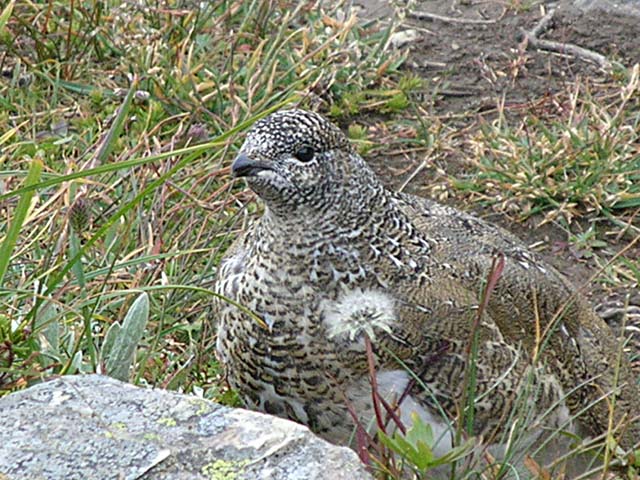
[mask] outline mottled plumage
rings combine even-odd
[[[405,421],[414,409],[442,435],[441,450],[449,448],[451,438],[436,402],[453,418],[462,396],[466,354],[483,286],[495,255],[504,254],[505,268],[479,325],[474,433],[489,438],[500,438],[516,402],[527,403],[539,426],[573,428],[568,419],[595,401],[579,419],[589,434],[599,434],[607,429],[609,408],[602,396],[615,388],[614,370],[619,347],[610,329],[569,282],[507,232],[470,215],[426,199],[388,191],[336,127],[317,114],[299,110],[279,111],[254,125],[232,167],[265,202],[265,214],[229,249],[217,273],[217,291],[257,313],[264,325],[223,300],[215,304],[218,327],[218,352],[231,384],[250,408],[265,411],[309,425],[315,432],[336,443],[346,443],[354,427],[346,406],[351,403],[366,425],[373,418],[363,335],[371,337],[375,349],[380,387],[387,398],[399,397],[410,382],[409,367],[427,387],[415,385],[401,407]],[[615,421],[640,415],[640,396],[626,360],[621,361]],[[627,447],[640,438],[638,422],[625,428],[622,442]]]

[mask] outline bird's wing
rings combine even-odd
[[[459,415],[465,390],[473,379],[474,386],[472,396],[474,400],[474,432],[488,436],[503,427],[511,406],[518,401],[519,385],[526,381],[525,370],[528,366],[528,353],[520,345],[507,343],[491,316],[479,312],[479,296],[444,275],[433,273],[436,277],[423,282],[397,280],[390,285],[398,302],[399,324],[390,337],[385,337],[383,343],[384,351],[392,350],[421,381],[413,393],[433,410],[441,408],[453,416]],[[538,405],[538,411],[551,406],[555,398],[548,392],[543,392]]]
[[[399,198],[401,208],[417,229],[432,241],[433,259],[437,265],[447,264],[449,271],[442,271],[443,278],[437,281],[446,285],[454,298],[469,298],[472,291],[479,298],[496,255],[504,256],[504,269],[488,302],[486,313],[490,323],[495,325],[506,345],[520,345],[530,358],[538,357],[558,376],[566,393],[583,383],[588,384],[568,395],[567,404],[574,413],[618,388],[615,421],[640,416],[640,394],[627,359],[620,355],[620,347],[613,333],[603,320],[597,316],[585,298],[558,272],[521,244],[514,236],[502,229],[459,211],[422,198],[402,194]],[[589,409],[587,423],[596,434],[606,430],[609,418],[610,397]],[[640,440],[640,422],[636,421],[627,430],[624,436],[627,445]],[[410,295],[417,300],[422,296],[418,291]]]

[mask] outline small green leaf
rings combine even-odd
[[[47,367],[53,363],[52,359],[58,361],[60,357],[60,326],[57,320],[59,313],[59,309],[57,304],[51,302],[44,305],[40,310],[35,322],[35,326],[38,336],[41,353],[39,360],[43,367]]]
[[[116,339],[120,336],[122,328],[118,322],[114,322],[108,329],[103,342],[101,350],[101,356],[104,361],[109,357],[115,343]]]
[[[398,430],[390,437],[382,432],[378,432],[378,436],[381,442],[389,449],[411,465],[416,470],[423,473],[438,466],[451,463],[465,456],[471,452],[475,444],[474,438],[468,439],[463,445],[453,448],[446,454],[440,457],[435,457],[433,450],[435,440],[431,426],[423,421],[417,413],[413,412],[411,415],[412,423],[405,436]]]
[[[411,412],[411,418],[412,424],[408,431],[407,430],[406,439],[412,444],[416,446],[418,442],[422,442],[431,447],[434,443],[434,440],[432,430],[430,426],[424,422],[416,412]]]
[[[432,462],[431,468],[441,465],[449,464],[454,462],[466,456],[471,453],[475,445],[475,438],[469,438],[464,444],[453,448],[443,456],[439,457]]]
[[[41,308],[35,322],[35,327],[45,339],[53,351],[58,352],[59,348],[60,335],[59,330],[60,330],[58,322],[56,320],[60,313],[58,305],[50,301]]]
[[[382,432],[378,432],[378,435],[382,443],[391,450],[402,457],[408,460],[412,463],[416,463],[412,460],[416,456],[417,452],[402,436],[397,430],[391,438]]]
[[[70,363],[70,366],[66,374],[70,374],[70,375],[74,374],[78,372],[82,372],[82,367],[83,351],[79,350],[73,357]]]
[[[129,377],[129,371],[134,359],[136,348],[141,340],[149,317],[149,298],[147,293],[143,291],[133,303],[129,309],[124,319],[120,330],[114,329],[114,339],[106,338],[105,343],[112,343],[112,345],[107,345],[109,352],[105,364],[106,374],[119,380],[127,381]]]

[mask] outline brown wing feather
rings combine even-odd
[[[598,401],[602,396],[614,391],[616,378],[619,386],[614,418],[616,422],[637,417],[640,413],[640,394],[627,358],[620,354],[620,345],[611,329],[593,310],[585,298],[561,274],[523,246],[514,236],[502,229],[456,210],[421,198],[402,195],[403,211],[419,230],[434,239],[433,255],[439,263],[450,265],[452,273],[461,286],[450,296],[460,298],[460,290],[479,291],[484,283],[495,255],[502,254],[505,258],[505,268],[488,304],[487,315],[497,327],[506,344],[511,345],[521,344],[530,359],[539,352],[539,357],[559,378],[566,393],[582,383],[588,384],[568,396],[568,405],[574,414],[593,402],[598,402],[583,416],[588,428],[595,434],[606,432],[609,417],[611,396],[605,401]],[[626,428],[623,443],[629,445],[640,440],[640,424],[637,420]]]

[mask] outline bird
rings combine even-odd
[[[420,419],[431,427],[435,438],[434,453],[443,455],[450,451],[456,439],[452,426],[470,409],[460,403],[468,399],[469,369],[473,368],[473,412],[469,425],[472,436],[504,446],[512,430],[509,422],[517,408],[527,412],[529,446],[540,441],[542,432],[561,429],[594,437],[611,430],[621,446],[631,448],[640,440],[640,394],[627,359],[622,355],[616,336],[576,287],[511,233],[478,217],[430,199],[393,191],[385,186],[338,127],[318,113],[300,109],[284,109],[262,118],[249,130],[231,168],[234,177],[243,179],[264,205],[264,213],[231,244],[216,269],[214,317],[217,325],[216,353],[231,388],[237,391],[246,407],[302,423],[331,443],[353,445],[354,425],[371,426],[375,414],[370,369],[373,356],[378,398],[384,398],[405,426]],[[483,297],[490,275],[501,266],[492,290]]]
[[[595,305],[594,309],[599,316],[604,319],[618,337],[623,344],[626,352],[631,362],[631,368],[636,378],[640,378],[640,292],[635,292],[634,295],[615,292],[608,295],[603,301]]]

